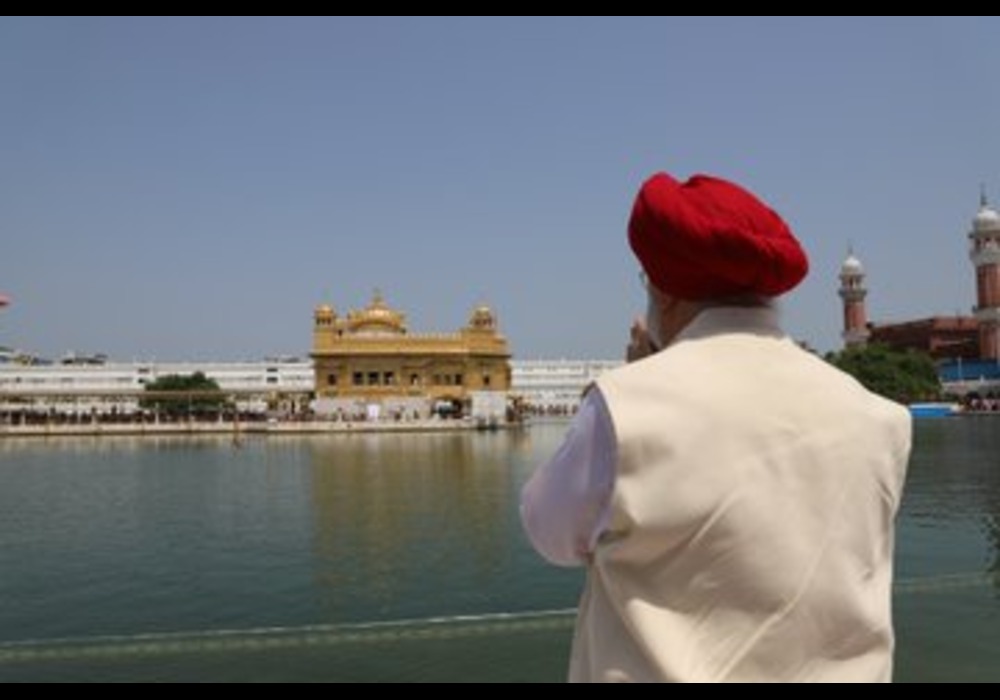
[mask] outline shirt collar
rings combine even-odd
[[[674,343],[717,335],[739,333],[780,337],[786,337],[780,326],[778,310],[770,306],[745,307],[729,306],[705,308],[677,337]]]

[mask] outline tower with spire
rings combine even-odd
[[[973,221],[972,229],[969,234],[970,244],[970,256],[976,270],[977,290],[977,304],[974,310],[979,324],[980,356],[981,360],[994,361],[1000,360],[1000,214],[990,205],[984,187],[980,195],[980,208]]]
[[[856,257],[852,248],[849,253],[841,268],[840,279],[841,284],[839,294],[843,302],[843,314],[844,324],[842,337],[847,348],[866,344],[870,335],[867,312],[866,299],[868,291],[865,284],[865,270],[860,260]]]

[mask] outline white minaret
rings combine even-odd
[[[997,361],[1000,357],[1000,214],[989,205],[984,190],[981,195],[980,208],[973,221],[973,226],[969,236],[971,247],[970,257],[976,269],[977,287],[977,304],[974,310],[980,325],[980,358],[984,360]]]
[[[866,299],[868,291],[865,285],[865,271],[863,265],[851,250],[841,267],[840,280],[841,284],[839,294],[843,301],[843,308],[844,328],[842,336],[846,347],[852,347],[866,344],[870,335],[866,304]]]

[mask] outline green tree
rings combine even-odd
[[[226,407],[226,398],[217,382],[209,378],[202,371],[191,375],[166,375],[146,385],[145,392],[153,395],[142,399],[141,405],[144,410],[155,410],[170,416],[180,416],[184,415],[203,416],[218,413]]]
[[[903,403],[936,399],[940,397],[941,386],[933,360],[929,355],[911,350],[900,352],[882,344],[872,344],[848,349],[839,353],[832,353],[826,357],[835,366],[854,377],[870,390],[881,395]]]

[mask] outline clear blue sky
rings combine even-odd
[[[759,193],[783,214],[811,252],[812,277],[784,303],[788,330],[822,349],[837,347],[840,321],[835,275],[851,241],[870,271],[871,311],[876,320],[968,311],[974,298],[965,234],[976,209],[980,181],[1000,200],[1000,22],[995,19],[535,19],[5,19],[0,20],[0,286],[16,303],[0,315],[0,343],[56,356],[70,349],[107,352],[120,359],[235,359],[308,352],[313,305],[327,300],[341,310],[365,304],[376,285],[410,317],[413,330],[455,330],[482,299],[495,306],[518,357],[618,357],[630,319],[644,304],[624,232],[634,190],[647,175],[662,168],[682,177],[701,171],[735,179]]]

